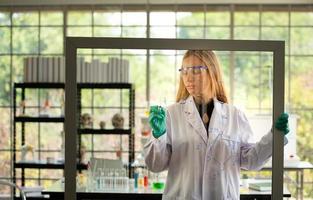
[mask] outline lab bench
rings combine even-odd
[[[126,200],[124,199],[131,200],[161,200],[162,196],[163,190],[150,189],[150,188],[135,189],[130,191],[116,191],[94,192],[87,192],[82,189],[77,188],[77,200],[117,200]],[[266,200],[271,199],[271,191],[258,191],[246,188],[242,189],[241,187],[240,194],[240,200]],[[44,195],[48,195],[50,200],[64,200],[64,183],[60,180],[54,183],[53,185],[42,192]],[[290,198],[291,196],[290,192],[284,187],[284,197]]]

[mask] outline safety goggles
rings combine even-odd
[[[182,76],[185,76],[189,73],[187,72],[191,72],[192,75],[196,75],[201,73],[203,71],[208,69],[208,67],[206,66],[194,66],[190,67],[183,67],[179,69],[179,71]]]

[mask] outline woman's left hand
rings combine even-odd
[[[287,135],[288,134],[290,130],[289,129],[288,119],[289,117],[288,113],[281,113],[277,120],[276,120],[275,124],[275,128],[284,133],[284,135]]]

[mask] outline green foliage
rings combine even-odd
[[[121,24],[121,13],[119,12],[109,12],[111,11],[106,12],[100,11],[95,11],[94,14],[94,24],[97,25],[113,25],[111,26],[117,25],[117,26]]]
[[[175,60],[174,51],[167,50],[169,51],[153,51],[150,60],[151,64],[150,79],[151,86],[150,101],[157,103],[171,102],[175,101],[176,94],[176,90],[178,83],[179,79],[178,75],[178,71],[176,71],[180,66],[175,67]],[[181,62],[180,60],[176,62]]]
[[[54,27],[52,28],[48,27],[44,27],[40,29],[40,52],[43,54],[58,54],[63,55],[63,27]],[[51,39],[53,38],[53,43],[52,43]],[[50,45],[52,44],[56,44],[58,45]]]
[[[312,55],[313,53],[313,49],[312,47],[313,41],[312,37],[308,37],[313,35],[313,29],[311,28],[303,27],[305,28],[296,27],[298,28],[291,28],[291,45],[290,43],[291,49],[291,54],[304,55]]]
[[[11,34],[10,32],[10,28],[4,27],[2,28],[0,28],[0,53],[10,53],[11,48],[10,45],[10,38]]]
[[[200,27],[204,25],[204,13],[202,12],[180,12],[176,14],[177,21],[177,25],[180,26],[188,25],[189,26],[196,26]]]
[[[216,12],[207,12],[206,15],[206,24],[209,26],[215,26],[213,25],[219,26],[230,25],[230,12],[220,11]]]
[[[200,39],[204,38],[204,28],[198,27],[197,28],[193,27],[178,27],[177,29],[178,33],[178,37],[181,38],[191,39],[190,38],[196,39]]]
[[[48,26],[55,25],[53,26],[58,26],[58,25],[63,27],[63,12],[59,11],[41,11],[40,16],[41,14],[40,20],[40,24],[43,26],[47,25]]]
[[[10,14],[7,12],[1,12],[0,15],[0,25],[5,25],[3,26],[7,25],[10,25],[11,24],[10,21]]]
[[[235,12],[234,20],[235,24],[236,27],[238,25],[243,26],[248,26],[259,25],[259,12]]]
[[[68,25],[91,25],[92,21],[92,15],[91,11],[69,11],[67,17],[68,21]]]
[[[278,26],[276,25],[284,26],[288,26],[288,12],[263,12],[262,15],[262,25],[265,26]],[[273,31],[274,34],[277,31]]]
[[[8,56],[0,56],[0,105],[6,105],[6,106],[10,105],[10,86],[11,88],[10,79],[10,57]]]
[[[29,27],[25,28],[19,27],[14,27],[12,31],[12,38],[14,42],[12,43],[13,49],[13,53],[22,53],[37,54],[38,52],[38,48],[39,42],[38,37],[39,31],[37,27]]]
[[[296,25],[294,26],[301,25],[311,25],[309,26],[313,25],[313,15],[312,10],[311,12],[308,8],[308,10],[305,10],[301,12],[291,12],[291,16],[290,21],[291,19],[291,25]]]
[[[12,16],[12,21],[13,25],[22,26],[29,26],[38,25],[39,23],[39,12],[33,11],[29,11],[31,12],[14,12]]]
[[[207,27],[206,30],[206,39],[230,39],[230,28],[228,27]]]

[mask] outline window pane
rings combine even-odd
[[[10,25],[11,24],[10,21],[10,14],[6,12],[0,12],[0,25]]]
[[[121,35],[121,28],[119,27],[94,27],[94,36],[97,37],[120,37]]]
[[[134,37],[145,38],[146,36],[146,27],[123,27],[122,30],[122,36],[125,37]]]
[[[39,23],[39,13],[37,12],[15,12],[17,13],[13,13],[12,20],[13,25],[38,25]]]
[[[177,12],[177,16],[176,14],[177,20],[177,25],[193,25],[191,26],[202,25],[203,27],[204,23],[204,13],[202,12]]]
[[[41,159],[41,157],[39,157],[39,148],[41,148],[38,142],[39,142],[39,133],[38,124],[36,123],[32,124],[28,123],[25,127],[25,144],[27,144],[33,146],[36,152],[34,156],[34,159]],[[32,159],[32,155],[28,155],[26,158],[27,160],[31,160]],[[20,129],[17,133],[21,136],[21,131]],[[18,150],[19,149],[22,147],[19,145],[17,145]],[[19,142],[21,142],[21,138],[18,138]],[[19,160],[22,158],[18,157],[17,160]]]
[[[0,107],[1,116],[0,127],[1,132],[0,133],[1,136],[0,147],[1,150],[9,150],[11,149],[10,130],[10,126],[11,122],[10,118],[10,108],[6,108]],[[10,155],[3,154],[3,152],[0,152],[0,158],[1,162],[0,161],[0,166],[6,162],[10,163]],[[0,178],[1,176],[2,171],[3,171],[1,167],[0,174]],[[9,175],[10,174],[5,175],[8,177]],[[3,159],[1,159],[2,156]],[[3,161],[5,162],[2,162]]]
[[[10,150],[11,148],[10,125],[11,123],[10,118],[10,108],[2,108],[0,107],[1,116],[0,127],[0,134],[1,138],[0,143],[0,150],[1,148],[0,155],[0,161],[1,159],[0,166],[0,177],[11,177],[11,167],[12,159]],[[9,194],[10,190],[10,188],[5,187],[1,184],[0,190],[0,194]]]
[[[43,124],[45,123],[41,124],[40,125],[41,139],[40,144],[40,148],[43,150],[49,151],[56,150],[61,150],[61,146],[62,142],[61,132],[63,131],[63,124],[55,124],[50,123]],[[60,153],[52,152],[50,153],[50,157],[52,157],[55,159],[57,159],[61,157]],[[41,157],[41,159],[46,160],[46,157]]]
[[[291,28],[291,54],[306,54],[311,55],[313,54],[313,50],[312,46],[313,42],[313,36],[312,38],[313,32],[313,28]]]
[[[206,15],[206,24],[209,25],[230,25],[230,13],[228,12],[207,12]]]
[[[46,179],[55,179],[53,180],[42,180],[40,185],[41,185],[45,188],[50,187],[54,182],[55,184],[55,181],[59,180],[63,177],[64,177],[63,173],[64,174],[63,170],[54,170],[46,169],[42,169],[40,170],[41,174],[41,178]]]
[[[175,13],[173,12],[151,12],[150,15],[150,25],[154,26],[155,25],[174,25],[176,24],[175,19]]]
[[[264,110],[268,109],[272,107],[272,95],[273,73],[273,55],[272,53],[268,53],[262,52],[260,57],[259,70],[259,97],[258,95],[259,101],[259,106]],[[271,110],[268,110],[268,113],[271,113]]]
[[[10,37],[11,35],[10,28],[1,28],[0,26],[0,53],[10,53],[10,47],[11,37]]]
[[[45,12],[41,12],[40,22],[42,26],[47,25],[51,26],[52,25],[63,25],[63,13],[61,12],[57,12],[47,11],[49,12],[43,11]]]
[[[147,16],[146,12],[123,12],[122,15],[122,24],[125,25],[146,25],[147,23]]]
[[[108,62],[108,56],[111,55],[112,57],[116,56],[120,56],[120,54],[121,50],[119,49],[93,49],[94,53],[99,54],[103,54],[100,56],[103,56],[99,59],[103,62]]]
[[[68,30],[67,35],[68,36],[72,36],[91,37],[92,35],[92,28],[90,27],[68,27],[67,32]]]
[[[23,82],[23,69],[24,61],[23,63],[24,56],[13,56],[12,59],[12,76],[13,80],[11,81],[16,82]]]
[[[280,28],[274,27],[262,27],[261,32],[262,30],[262,32],[261,36],[263,40],[284,40],[285,42],[285,51],[288,52],[289,44],[289,39],[288,34],[289,36],[288,27],[284,28],[278,27]]]
[[[121,13],[119,12],[94,12],[94,24],[97,25],[120,25],[121,23]]]
[[[122,136],[115,135],[108,136],[102,135],[98,135],[94,137],[94,150],[101,151],[111,151],[112,154],[114,154],[114,159],[118,159],[116,151],[123,150],[124,151],[128,151],[128,136]],[[127,161],[129,160],[125,160],[123,161]],[[122,149],[121,148],[122,146]]]
[[[236,52],[235,57],[235,82],[234,93],[234,104],[250,110],[255,110],[265,112],[271,112],[268,110],[263,109],[259,110],[262,102],[261,102],[263,98],[265,103],[270,98],[271,93],[264,89],[270,87],[271,82],[265,80],[271,80],[272,77],[270,72],[271,68],[268,68],[267,62],[260,62],[259,56],[254,53],[244,52],[245,53]],[[261,99],[259,96],[263,90],[265,91]],[[264,83],[264,88],[262,87]],[[273,65],[269,65],[270,67]]]
[[[312,26],[313,24],[313,14],[312,10],[311,12],[307,11],[309,12],[291,12],[291,25],[308,25]]]
[[[299,108],[299,107],[306,108],[313,108],[313,84],[312,80],[313,74],[313,67],[312,65],[313,61],[313,57],[303,57],[299,56],[295,57],[292,56],[290,61],[291,65],[290,72],[291,79],[290,81],[291,83],[291,87],[290,91],[292,107]],[[305,100],[302,98],[305,97]]]
[[[11,177],[11,162],[12,164],[11,152],[9,151],[0,151],[0,161],[1,159],[0,166],[1,168],[0,173],[0,177]],[[10,194],[11,188],[7,186],[1,184],[0,187],[0,192],[1,196],[5,194],[11,195]],[[8,140],[10,140],[10,138],[8,137],[5,138]],[[6,181],[10,181],[12,180],[8,180]]]
[[[155,38],[174,38],[176,37],[175,28],[176,27],[151,27],[150,32],[150,37]]]
[[[257,12],[235,12],[235,16],[234,21],[235,25],[259,25],[259,13]]]
[[[10,62],[10,57],[8,56],[0,56],[0,106],[6,105],[6,106],[10,105],[10,83],[10,75],[11,71]]]
[[[207,27],[206,32],[206,38],[209,39],[230,39],[230,28],[228,27]]]
[[[146,56],[144,55],[123,55],[123,59],[125,59],[129,61],[130,71],[130,79],[131,83],[133,83],[135,87],[135,93],[136,93],[135,97],[136,101],[135,103],[136,107],[146,106],[146,84],[147,80],[146,65]],[[136,50],[132,52],[135,53],[139,50]]]
[[[229,93],[230,85],[230,80],[229,76],[230,72],[230,57],[229,52],[217,51],[215,51],[216,55],[218,56],[218,60],[222,69],[223,77],[224,84],[226,88],[225,88],[228,95],[231,93]]]
[[[32,185],[39,185],[39,181],[35,179],[39,178],[39,170],[37,169],[25,169],[25,177],[30,178],[25,180],[25,184],[26,186],[29,185],[27,186]]]
[[[72,11],[68,12],[67,20],[68,25],[91,25],[92,23],[92,16],[90,11]]]
[[[281,25],[288,26],[289,17],[287,12],[262,12],[262,25],[268,25],[272,26],[277,25]]]
[[[258,40],[259,38],[259,30],[258,28],[250,27],[235,27],[234,30],[235,28],[234,32],[235,32],[234,38],[237,39],[251,39]]]
[[[161,52],[157,51],[153,51],[150,59],[151,65],[150,63],[151,69],[150,73],[151,81],[151,88],[150,99],[152,102],[163,105],[162,104],[171,102],[175,102],[176,92],[176,88],[178,84],[179,79],[178,67],[175,65],[182,65],[176,63],[176,58],[172,55],[176,52],[172,50],[163,51]]]
[[[42,54],[63,54],[63,29],[61,26],[60,28],[54,27],[53,28],[47,27],[42,27],[40,30],[40,34],[41,40],[40,45],[40,50]]]
[[[177,38],[187,38],[200,39],[204,38],[204,28],[202,27],[177,27]]]
[[[13,53],[26,53],[24,54],[30,53],[28,54],[34,53],[38,53],[38,39],[39,33],[38,28],[15,28],[14,26],[13,31],[13,42],[12,40],[13,46]]]

